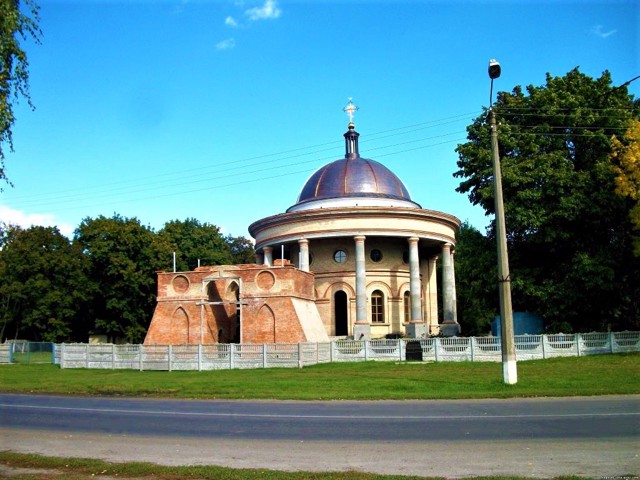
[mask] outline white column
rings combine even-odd
[[[266,247],[263,247],[264,260],[264,264],[270,267],[273,265],[272,251],[272,247],[268,246],[264,246]]]
[[[445,243],[442,248],[442,272],[443,294],[443,322],[440,329],[441,333],[446,336],[453,336],[460,333],[460,328],[455,319],[455,285],[454,274],[451,250],[451,244]]]
[[[416,236],[408,239],[409,247],[410,284],[411,312],[410,324],[407,333],[414,338],[425,338],[427,333],[423,319],[420,276],[418,244],[419,240]]]
[[[438,315],[438,293],[436,262],[437,264],[438,256],[434,256],[429,259],[428,272],[428,298],[427,302],[428,308],[428,312],[429,334],[434,335],[439,334]]]
[[[451,253],[451,272],[452,278],[451,280],[453,285],[452,290],[453,288],[453,318],[454,322],[458,323],[457,318],[457,295],[456,291],[455,272],[455,261],[454,263],[455,255],[455,249]]]
[[[309,241],[306,239],[299,239],[298,242],[300,250],[299,251],[299,269],[306,272],[309,272]]]
[[[355,245],[355,272],[356,276],[355,280],[356,300],[356,321],[354,325],[353,332],[355,340],[370,340],[370,325],[367,319],[366,275],[365,256],[365,236],[360,235],[354,237]]]
[[[452,268],[450,247],[451,249],[451,244],[445,243],[442,248],[442,273],[443,295],[443,323],[449,323],[453,322],[453,286],[451,282],[451,272]]]
[[[419,264],[418,243],[419,239],[415,237],[408,238],[409,248],[410,283],[411,311],[411,322],[423,322],[421,295],[420,280]]]

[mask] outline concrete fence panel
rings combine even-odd
[[[212,370],[246,368],[268,368],[279,367],[294,368],[330,362],[391,361],[501,361],[501,337],[433,337],[424,339],[337,340],[323,343],[231,344],[177,345],[60,344],[55,346],[54,362],[65,368],[123,369],[172,371],[185,370]],[[621,332],[609,333],[596,332],[580,334],[523,335],[513,337],[518,361],[558,357],[633,352],[640,352],[640,332]],[[0,363],[12,363],[12,347],[9,343],[0,345]]]

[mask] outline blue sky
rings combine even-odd
[[[502,64],[502,76],[495,82],[495,90],[510,90],[516,85],[544,85],[546,71],[560,77],[575,67],[596,78],[607,68],[617,86],[640,74],[640,1],[305,1],[299,0],[213,1],[179,0],[150,1],[40,0],[42,43],[25,42],[30,64],[31,98],[37,109],[31,112],[24,101],[18,107],[14,135],[15,152],[6,156],[6,172],[15,187],[4,186],[0,198],[0,220],[11,223],[56,225],[69,236],[84,218],[118,213],[159,230],[166,221],[192,217],[220,226],[226,234],[248,236],[247,226],[255,220],[283,212],[294,203],[306,179],[320,166],[344,156],[344,138],[349,117],[342,111],[351,96],[358,107],[355,118],[361,155],[383,163],[404,181],[414,201],[426,208],[450,213],[482,230],[490,219],[456,190],[456,145],[465,141],[465,129],[489,102],[488,59],[495,58]],[[640,96],[640,79],[630,85],[630,92]]]

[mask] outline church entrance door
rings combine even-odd
[[[335,336],[348,336],[348,303],[347,294],[343,291],[337,291],[334,296],[334,307],[335,329]]]

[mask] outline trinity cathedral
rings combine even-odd
[[[453,248],[460,221],[450,214],[424,209],[411,198],[403,182],[381,163],[360,156],[353,116],[356,107],[350,102],[345,109],[351,119],[345,137],[345,157],[322,166],[304,184],[296,202],[284,212],[258,220],[249,226],[249,232],[255,240],[256,264],[204,266],[188,272],[158,272],[157,305],[144,344],[325,342],[335,338],[372,339],[393,336],[424,338],[430,335],[458,336],[461,328],[457,322]],[[438,287],[442,297],[442,322],[438,322]],[[441,261],[441,276],[436,275],[436,261]]]

